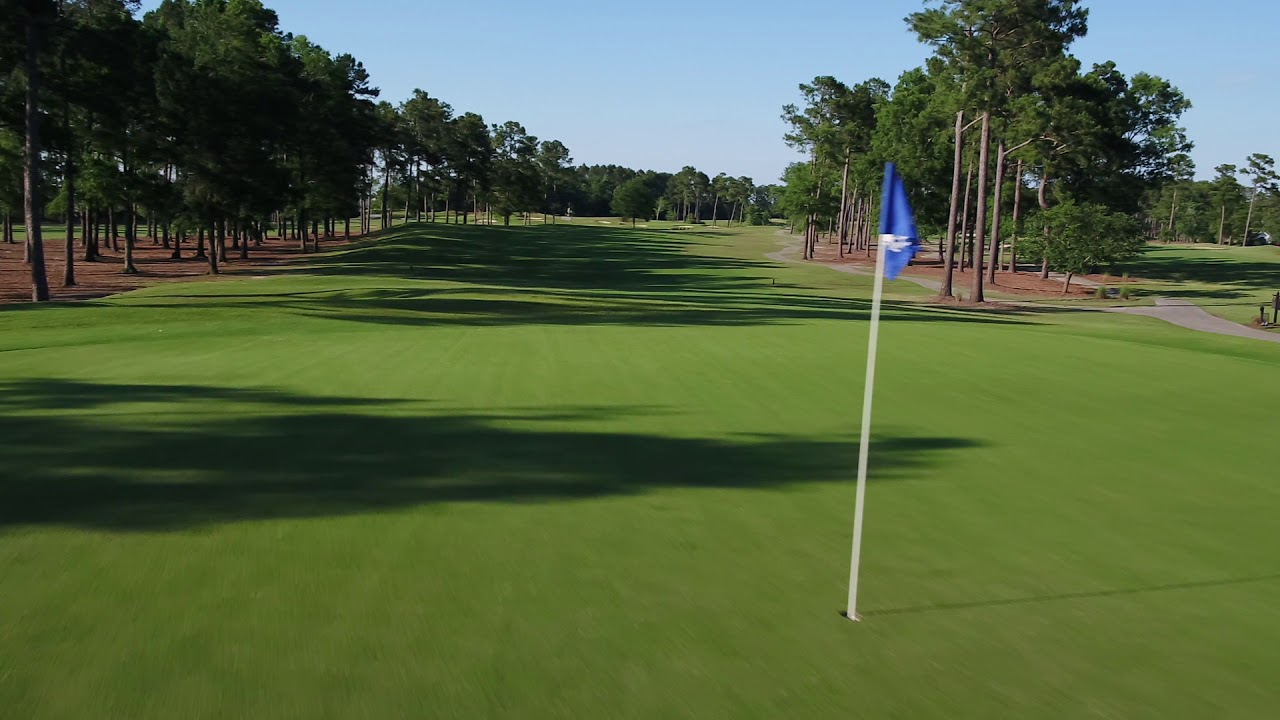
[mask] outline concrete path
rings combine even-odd
[[[1155,307],[1125,307],[1101,308],[1102,311],[1145,316],[1162,320],[1188,329],[1204,332],[1280,343],[1280,334],[1271,333],[1241,325],[1213,315],[1186,300],[1165,298],[1155,298]],[[796,257],[801,247],[800,243],[789,239],[783,249],[765,256],[777,262],[794,263],[803,262]],[[873,276],[872,272],[851,264],[818,263],[837,271],[864,276]],[[910,281],[935,292],[941,291],[941,283],[935,280],[900,275],[900,280]],[[1019,305],[1035,305],[1035,303],[1012,302]],[[1082,280],[1080,281],[1093,287],[1098,284]],[[779,235],[786,235],[786,231],[780,231]]]
[[[1213,315],[1186,300],[1165,298],[1157,298],[1155,307],[1128,307],[1108,308],[1104,311],[1152,317],[1186,328],[1203,332],[1255,339],[1280,343],[1280,334],[1271,333],[1241,325]]]

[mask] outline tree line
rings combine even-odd
[[[1148,238],[1169,242],[1198,242],[1231,245],[1258,244],[1264,242],[1263,228],[1275,233],[1280,226],[1280,178],[1275,169],[1275,160],[1268,155],[1256,153],[1249,156],[1242,165],[1225,164],[1215,167],[1215,178],[1207,181],[1193,181],[1185,177],[1178,177],[1161,187],[1152,200],[1146,226]]]
[[[800,86],[802,103],[784,107],[788,143],[804,152],[808,160],[788,167],[779,208],[804,235],[804,257],[812,257],[819,234],[838,240],[841,254],[871,249],[883,163],[895,161],[909,189],[922,231],[940,238],[939,253],[945,272],[941,296],[955,296],[955,273],[970,273],[969,300],[983,302],[985,286],[996,282],[996,273],[1035,269],[1045,279],[1052,269],[1064,273],[1067,290],[1072,276],[1131,258],[1160,225],[1161,212],[1172,226],[1178,214],[1170,192],[1180,191],[1184,231],[1202,232],[1207,193],[1223,211],[1218,233],[1225,238],[1251,221],[1235,222],[1245,204],[1271,207],[1277,194],[1267,172],[1251,169],[1252,186],[1192,183],[1191,143],[1179,121],[1192,103],[1169,81],[1142,71],[1126,77],[1112,61],[1084,67],[1069,48],[1088,31],[1088,11],[1079,0],[929,0],[924,9],[905,18],[909,29],[934,52],[924,65],[904,73],[894,86],[875,78],[851,86],[827,75]],[[1219,170],[1234,177],[1235,167]]]
[[[257,0],[166,0],[140,18],[138,0],[0,0],[0,60],[13,71],[0,76],[0,210],[4,216],[3,242],[16,241],[14,214],[20,214],[34,301],[50,298],[41,220],[57,219],[66,248],[60,284],[74,287],[76,262],[99,262],[104,242],[123,257],[122,272],[137,273],[133,252],[143,232],[177,259],[197,258],[216,274],[225,262],[248,258],[271,232],[296,241],[303,252],[315,251],[326,238],[390,226],[394,221],[511,222],[512,216],[606,215],[620,207],[630,216],[717,222],[749,219],[748,205],[756,189],[751,179],[707,175],[688,166],[674,175],[612,166],[574,166],[568,147],[556,140],[540,141],[515,120],[493,125],[419,89],[398,106],[381,99],[362,63],[350,54],[333,54],[302,36],[282,31],[276,13]],[[618,191],[643,177],[645,208],[633,208],[634,191]]]

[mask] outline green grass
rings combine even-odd
[[[1082,312],[980,313],[910,305],[927,291],[893,282],[883,332],[863,571],[863,624],[843,620],[867,311],[867,278],[762,259],[782,241],[771,230],[637,231],[578,224],[553,228],[409,226],[281,277],[165,285],[87,304],[0,308],[0,706],[10,718],[337,717],[949,717],[1267,717],[1280,702],[1274,670],[1280,651],[1275,414],[1277,347],[1241,339],[1197,334],[1149,319]]]
[[[1270,309],[1274,294],[1280,291],[1280,246],[1237,247],[1210,245],[1190,246],[1149,246],[1140,260],[1128,266],[1134,277],[1150,281],[1140,286],[1144,293],[1187,299],[1211,313],[1241,324],[1248,324],[1257,318],[1259,305],[1268,305],[1268,320],[1271,316]]]

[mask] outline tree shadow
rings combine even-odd
[[[595,424],[662,410],[650,407],[581,407],[539,411],[410,413],[393,401],[306,397],[273,391],[232,391],[192,386],[135,386],[40,380],[0,384],[0,431],[7,440],[0,452],[0,527],[55,525],[127,531],[161,531],[259,519],[324,517],[395,510],[434,503],[484,502],[491,503],[549,502],[643,493],[668,488],[781,489],[793,484],[850,480],[859,450],[852,438],[806,438],[770,435],[700,438],[604,431]],[[955,450],[977,447],[977,442],[961,438],[894,435],[874,439],[873,477],[878,481],[919,477]],[[172,404],[167,413],[146,407],[150,418],[141,428],[126,426],[117,410],[137,402]],[[258,403],[251,411],[211,412],[207,406],[226,400]]]
[[[1182,590],[1253,584],[1280,580],[1280,572],[1266,575],[1165,584],[1131,588],[1053,594],[1036,596],[904,607],[865,611],[864,616],[883,616],[902,615],[1029,604],[1037,604],[1065,600],[1088,599],[1135,595]]]
[[[288,293],[220,295],[182,294],[141,302],[129,302],[132,307],[171,307],[177,303],[216,307],[266,306],[314,318],[374,324],[419,326],[592,325],[660,326],[737,326],[797,323],[808,320],[866,321],[870,318],[871,302],[863,299],[775,292],[760,284],[753,290],[690,290],[679,294],[658,291],[572,290],[543,290],[512,296],[474,288],[365,288]],[[1031,314],[1011,309],[1005,312],[934,307],[890,301],[882,305],[882,319],[893,322],[960,322],[1009,325],[1029,324],[1021,315]]]
[[[503,227],[417,223],[387,230],[374,242],[358,245],[303,264],[298,269],[309,274],[374,275],[517,287],[592,289],[722,287],[751,281],[736,271],[765,267],[765,263],[684,252],[694,234],[571,225]]]
[[[1275,262],[1240,260],[1217,257],[1188,257],[1184,255],[1170,256],[1149,248],[1144,255],[1125,266],[1134,276],[1156,282],[1181,283],[1200,283],[1228,287],[1179,288],[1162,289],[1159,294],[1172,297],[1235,299],[1266,290],[1280,291],[1280,258]]]

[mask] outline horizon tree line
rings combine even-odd
[[[33,302],[51,297],[43,235],[45,218],[58,220],[66,254],[59,284],[74,287],[76,262],[104,262],[105,247],[120,255],[121,272],[138,273],[134,252],[141,237],[169,250],[172,260],[199,259],[216,275],[224,263],[246,259],[271,234],[294,241],[301,252],[317,251],[322,241],[342,235],[392,226],[394,220],[509,223],[513,217],[610,214],[619,187],[639,176],[658,178],[651,214],[683,221],[745,221],[755,184],[749,179],[707,175],[689,166],[674,174],[612,166],[574,166],[569,149],[559,140],[540,141],[516,121],[491,124],[419,89],[398,106],[381,99],[361,61],[349,54],[335,54],[280,27],[277,14],[258,0],[167,0],[140,17],[138,0],[0,0],[0,59],[15,70],[0,76],[0,210],[3,214],[3,243],[16,243],[16,227],[23,228]]]

